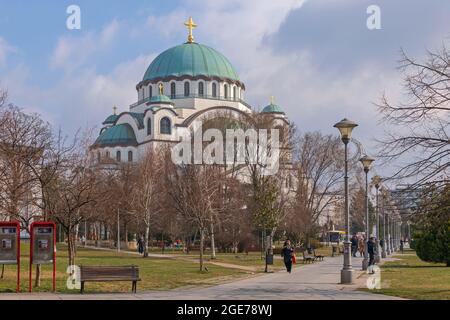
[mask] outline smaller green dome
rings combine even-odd
[[[281,107],[275,104],[272,103],[268,105],[262,110],[262,113],[277,113],[284,114],[284,112],[281,108]]]
[[[126,124],[121,124],[109,128],[103,131],[100,135],[95,142],[93,146],[96,147],[102,147],[109,146],[109,147],[122,145],[137,145],[136,137],[134,131],[130,125]]]
[[[114,124],[117,119],[118,119],[118,115],[114,114],[112,115],[111,115],[105,119],[105,121],[101,124],[105,125],[110,124]]]
[[[157,96],[152,96],[149,102],[151,103],[149,104],[158,104],[156,103],[163,104],[169,104],[173,105],[173,103],[171,99],[168,96],[164,95],[155,95]]]

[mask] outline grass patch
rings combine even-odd
[[[398,254],[393,257],[401,260],[384,263],[381,267],[382,271],[381,275],[382,283],[382,289],[378,290],[371,290],[371,292],[412,299],[429,300],[450,300],[450,268],[445,266],[445,264],[435,263],[430,263],[422,261],[418,258],[414,251],[411,250],[405,251],[405,255]]]
[[[187,286],[194,286],[209,285],[244,276],[248,273],[243,271],[207,264],[209,272],[200,272],[198,263],[171,259],[144,258],[124,253],[120,253],[109,251],[79,248],[76,260],[76,265],[139,265],[141,281],[138,285],[138,291],[163,290]],[[58,292],[67,293],[78,293],[78,290],[67,290],[66,285],[67,275],[67,247],[58,245],[57,258],[57,276],[56,283]],[[106,283],[86,283],[85,293],[107,292],[131,292],[131,282],[108,282]],[[5,266],[5,279],[0,279],[0,293],[15,292],[16,280],[16,266]],[[21,291],[26,292],[28,288],[29,252],[29,245],[23,242],[21,260]],[[51,291],[52,265],[44,265],[41,286],[32,290],[35,292]]]

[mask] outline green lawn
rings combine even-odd
[[[246,275],[246,272],[207,264],[209,272],[200,272],[198,263],[171,259],[143,258],[124,253],[118,253],[110,251],[96,250],[79,248],[76,261],[76,265],[138,265],[140,270],[140,276],[142,280],[138,285],[138,291],[171,289],[186,286],[195,286],[212,284]],[[67,264],[67,247],[58,245],[57,260],[57,292],[78,293],[65,287],[68,274],[66,274]],[[102,292],[131,292],[131,282],[112,283],[86,283],[85,293]],[[6,266],[4,279],[0,279],[0,293],[15,292],[16,274],[16,266]],[[29,249],[28,244],[22,244],[21,267],[21,291],[28,291]],[[41,288],[35,288],[34,291],[51,291],[51,265],[44,265]]]
[[[422,262],[416,255],[414,251],[408,249],[404,255],[400,254],[394,256],[394,258],[402,259],[397,261],[387,262],[381,266],[382,270],[381,276],[382,282],[382,289],[370,291],[373,292],[412,299],[431,300],[450,300],[450,268],[445,266],[445,264]]]

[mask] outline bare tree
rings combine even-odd
[[[148,251],[151,225],[155,222],[155,218],[162,210],[162,200],[161,198],[164,194],[163,181],[163,173],[164,169],[163,162],[165,153],[161,150],[149,149],[144,157],[140,162],[137,168],[136,181],[132,191],[132,197],[135,211],[138,221],[143,223],[144,231],[144,257],[148,257]]]
[[[0,163],[0,199],[0,203],[10,219],[15,219],[21,222],[22,228],[27,230],[31,221],[42,214],[33,209],[31,206],[40,195],[38,185],[38,178],[35,171],[30,166],[30,165],[41,161],[45,152],[50,148],[52,137],[52,133],[48,125],[36,114],[26,115],[22,110],[15,106],[10,105],[0,111],[0,117],[2,124],[0,128],[0,152],[1,156]]]
[[[404,100],[394,104],[384,95],[378,105],[384,123],[394,125],[396,129],[387,133],[386,137],[380,142],[381,154],[387,161],[397,161],[399,168],[389,179],[407,179],[413,183],[409,186],[413,189],[422,188],[430,184],[444,186],[449,182],[450,150],[449,128],[450,120],[450,53],[445,44],[439,51],[429,51],[426,60],[421,62],[411,58],[403,51],[399,69],[403,72],[403,88],[406,93]]]
[[[95,212],[94,207],[100,200],[108,196],[108,190],[101,187],[104,177],[103,172],[94,167],[90,167],[90,159],[88,154],[89,136],[87,132],[80,141],[76,142],[76,147],[68,154],[63,166],[59,168],[58,173],[51,182],[46,185],[47,203],[51,217],[56,220],[61,226],[67,235],[68,247],[68,261],[69,265],[74,265],[76,253],[76,234],[81,221],[89,219]]]
[[[218,171],[216,167],[205,165],[176,165],[167,160],[167,170],[165,175],[167,178],[167,191],[174,209],[189,223],[193,223],[197,227],[200,234],[200,271],[204,271],[204,249],[205,235],[210,225],[211,217],[216,215],[215,203],[220,184],[220,182],[217,177]]]
[[[298,148],[295,174],[296,188],[295,195],[292,199],[291,204],[291,213],[289,216],[290,232],[294,234],[295,238],[304,240],[308,243],[310,237],[322,214],[331,206],[340,201],[342,190],[343,169],[342,171],[343,160],[341,144],[338,138],[330,135],[324,135],[318,132],[302,134],[296,138],[296,144]]]

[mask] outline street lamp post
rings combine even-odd
[[[372,158],[366,155],[359,159],[363,166],[365,174],[365,228],[366,238],[365,242],[366,242],[364,253],[364,258],[362,264],[362,270],[367,270],[368,266],[368,250],[367,241],[369,236],[370,228],[369,217],[368,194],[368,173],[370,169],[370,167],[372,163],[375,159]]]
[[[394,219],[393,217],[389,220],[391,220],[390,227],[390,240],[391,254],[395,252],[394,241]]]
[[[376,216],[375,229],[376,248],[375,263],[379,263],[381,259],[380,255],[379,244],[380,243],[379,238],[379,226],[380,228],[379,221],[379,203],[378,198],[381,179],[378,175],[373,178],[375,184],[376,192],[376,201],[375,214]]]
[[[381,248],[381,256],[382,258],[386,258],[387,257],[386,248],[387,244],[386,243],[386,213],[384,205],[384,203],[385,205],[383,193],[381,199],[382,200],[383,216],[383,242]]]
[[[353,281],[353,272],[351,259],[350,240],[349,202],[348,172],[348,144],[351,138],[351,134],[353,129],[359,125],[347,119],[344,119],[337,123],[333,126],[340,131],[341,138],[345,146],[345,162],[344,160],[345,168],[344,182],[345,196],[345,214],[346,234],[344,244],[344,259],[343,268],[341,271],[341,284],[351,284]]]
[[[387,229],[387,237],[386,241],[387,251],[387,255],[390,255],[392,253],[392,249],[390,239],[391,239],[390,228],[390,215],[386,215],[386,219],[387,221],[386,225]]]

